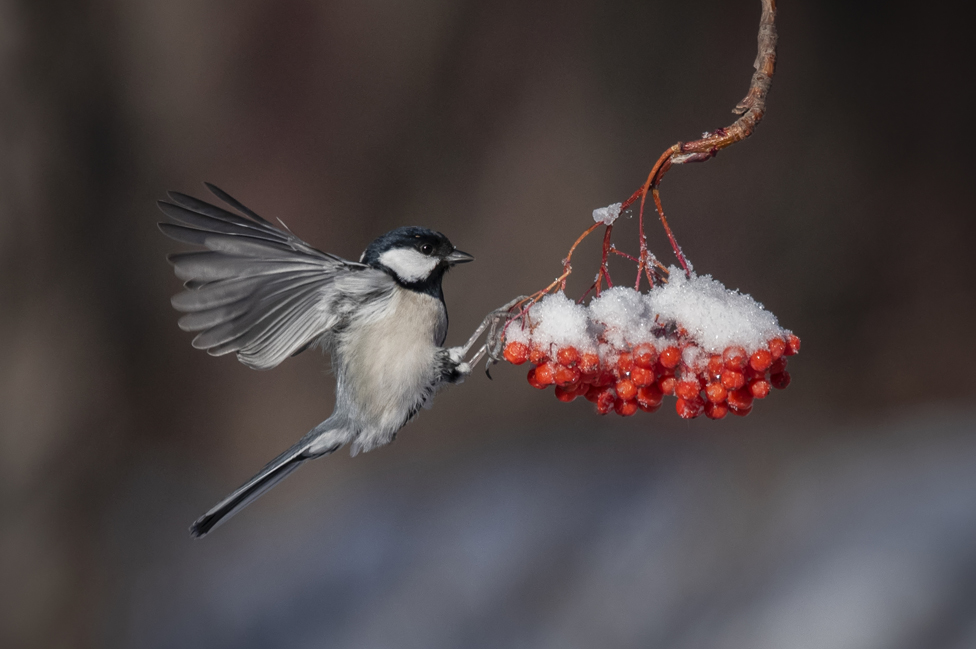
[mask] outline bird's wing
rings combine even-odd
[[[182,330],[199,332],[192,345],[215,356],[235,352],[241,362],[255,369],[270,369],[334,331],[343,321],[348,309],[394,287],[392,279],[380,270],[319,251],[286,230],[279,229],[218,188],[207,183],[210,190],[239,214],[177,192],[168,193],[171,202],[159,201],[159,208],[174,222],[158,224],[163,233],[178,241],[203,246],[208,250],[175,254],[168,257],[187,290],[173,297],[173,307],[186,314],[178,321]]]

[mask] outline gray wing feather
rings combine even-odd
[[[272,227],[274,227],[267,221],[221,189],[209,182],[204,182],[205,186],[219,199],[243,213],[249,216],[259,223]]]
[[[301,259],[272,261],[243,256],[235,256],[213,251],[197,252],[171,254],[168,258],[174,265],[177,276],[184,280],[195,280],[213,281],[238,277],[245,272],[253,276],[277,273],[288,270],[316,271],[321,267],[318,263],[305,261]]]
[[[253,225],[245,225],[223,218],[218,218],[191,210],[176,204],[160,201],[159,206],[162,212],[176,222],[195,229],[209,231],[215,231],[225,234],[234,234],[252,237],[261,240],[287,244],[289,238],[267,228],[260,228]]]
[[[187,290],[173,297],[173,307],[184,313],[178,324],[183,330],[199,332],[192,345],[216,356],[236,352],[240,361],[255,369],[268,369],[334,331],[349,308],[358,299],[356,293],[392,289],[393,282],[384,272],[317,250],[291,233],[276,227],[221,190],[208,184],[210,191],[245,217],[178,192],[168,193],[173,202],[159,201],[160,208],[174,223],[159,223],[162,232],[175,240],[205,247],[209,250],[170,255],[169,260]],[[363,276],[360,282],[339,282],[347,288],[339,290],[336,281],[351,275]]]

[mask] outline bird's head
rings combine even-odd
[[[446,270],[455,264],[468,262],[474,259],[470,254],[457,250],[443,234],[421,227],[411,226],[398,228],[379,237],[368,246],[360,259],[361,263],[380,269],[388,273],[402,285],[411,288],[424,290],[429,288],[439,290],[441,278]]]

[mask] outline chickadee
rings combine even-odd
[[[468,347],[443,348],[449,322],[442,290],[443,273],[456,264],[472,261],[474,257],[456,249],[444,235],[421,227],[400,227],[379,237],[368,246],[357,263],[315,249],[286,229],[279,229],[218,188],[208,183],[209,191],[244,216],[177,192],[168,193],[171,202],[159,201],[159,207],[174,223],[159,223],[162,233],[178,241],[204,246],[208,250],[175,254],[168,257],[187,290],[171,299],[176,310],[187,313],[178,320],[182,330],[199,332],[191,344],[215,356],[234,352],[242,363],[254,369],[269,369],[316,344],[329,351],[337,383],[334,413],[191,525],[193,537],[204,536],[309,460],[329,454],[349,443],[353,454],[388,444],[444,384],[458,382],[472,370],[462,359]]]

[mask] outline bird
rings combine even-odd
[[[419,226],[399,227],[374,239],[356,262],[316,249],[292,233],[279,219],[280,229],[213,184],[204,184],[230,210],[178,192],[170,192],[157,204],[170,221],[157,224],[163,235],[204,249],[167,256],[185,290],[172,298],[173,307],[181,313],[179,328],[197,333],[191,344],[215,357],[234,353],[245,366],[260,370],[272,369],[290,357],[318,345],[329,354],[337,385],[334,413],[190,525],[192,537],[205,536],[308,461],[331,454],[348,443],[353,455],[390,443],[402,427],[412,420],[442,386],[461,382],[472,370],[463,359],[468,347],[444,348],[449,321],[441,283],[448,268],[474,260],[471,255],[456,248],[444,234]]]

